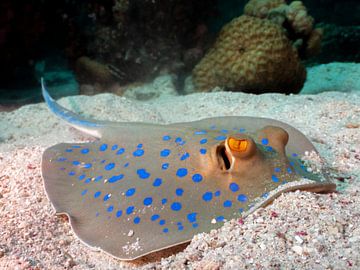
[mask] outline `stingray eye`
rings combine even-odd
[[[241,152],[239,153],[244,152],[247,150],[249,142],[245,139],[237,139],[230,137],[228,140],[228,145],[229,147],[232,151]]]

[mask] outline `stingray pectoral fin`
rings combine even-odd
[[[41,81],[42,89],[42,94],[45,101],[47,105],[51,112],[52,112],[57,116],[68,123],[75,128],[85,133],[98,138],[102,137],[102,132],[104,128],[105,122],[98,121],[94,120],[89,120],[82,117],[74,113],[57,103],[50,95],[47,90],[45,86],[44,80],[42,77]]]
[[[277,198],[282,194],[288,192],[293,192],[298,190],[303,191],[305,191],[317,193],[330,193],[335,191],[336,189],[336,184],[329,182],[310,182],[312,183],[307,183],[295,185],[288,187],[280,189],[280,190],[267,198],[267,200],[262,203],[259,207],[265,207],[269,205]],[[256,209],[258,208],[257,206]]]
[[[73,144],[68,144],[62,143],[46,149],[42,157],[42,176],[44,180],[44,185],[47,196],[55,209],[57,214],[66,214],[69,218],[73,230],[80,240],[96,250],[100,249],[107,250],[122,250],[121,247],[125,244],[121,241],[109,241],[110,237],[121,238],[118,232],[114,231],[114,227],[107,223],[100,223],[96,217],[97,205],[105,204],[102,199],[95,200],[94,196],[89,196],[89,194],[94,194],[93,185],[92,188],[90,182],[94,182],[95,178],[89,177],[95,172],[86,164],[91,164],[93,157],[90,153],[95,151],[91,144],[77,144],[75,149]],[[90,154],[76,154],[82,150],[87,150]],[[119,253],[119,257],[126,259],[125,255]]]

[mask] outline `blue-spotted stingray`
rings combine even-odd
[[[104,251],[122,260],[132,260],[154,252],[188,242],[196,234],[218,228],[227,220],[240,217],[259,206],[265,206],[284,191],[303,190],[318,192],[334,191],[335,185],[322,177],[308,171],[306,166],[301,160],[305,151],[317,151],[311,142],[298,130],[285,123],[271,119],[251,117],[224,117],[210,118],[192,122],[165,125],[144,123],[123,123],[87,120],[63,107],[51,98],[43,83],[42,90],[45,101],[52,112],[79,130],[99,139],[88,143],[61,143],[46,149],[42,159],[42,174],[47,195],[58,214],[68,215],[73,231],[84,242],[90,246]],[[269,196],[269,192],[288,182],[295,182],[293,186]],[[305,178],[313,181],[304,184],[298,180]],[[254,206],[258,197],[264,200],[258,206]]]

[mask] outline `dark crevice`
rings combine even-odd
[[[231,164],[229,159],[228,158],[226,154],[226,150],[224,145],[219,145],[217,148],[217,156],[219,160],[220,166],[221,164],[221,169],[226,170],[230,169]]]

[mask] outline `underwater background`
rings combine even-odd
[[[217,86],[224,90],[240,91],[260,94],[265,92],[298,93],[304,90],[304,84],[311,74],[305,70],[318,65],[336,62],[347,62],[358,63],[360,59],[360,2],[356,0],[337,1],[333,0],[309,1],[259,0],[255,1],[235,0],[197,0],[162,0],[142,1],[138,0],[44,1],[18,1],[2,0],[0,4],[0,110],[10,110],[24,104],[41,101],[39,81],[43,76],[56,99],[68,95],[110,92],[145,100],[154,97],[156,93],[137,93],[131,90],[166,74],[171,75],[177,94],[212,91]],[[359,68],[352,66],[356,73]],[[307,88],[306,93],[312,92]]]
[[[278,0],[91,0],[84,1],[66,0],[49,1],[42,0],[0,0],[0,269],[236,269],[360,269],[360,15],[360,0],[306,0],[302,1]],[[45,191],[42,170],[42,156],[49,147],[64,143],[82,144],[94,141],[93,137],[77,131],[52,114],[41,96],[40,78],[45,78],[46,87],[60,105],[87,119],[145,125],[144,123],[167,125],[177,123],[187,123],[206,118],[244,116],[271,118],[288,124],[302,132],[317,150],[319,155],[305,153],[305,160],[315,162],[337,186],[337,192],[324,194],[299,191],[283,194],[270,205],[246,216],[224,221],[222,228],[195,235],[188,247],[180,246],[168,253],[153,254],[136,262],[125,262],[91,249],[76,237],[67,217],[57,216]],[[138,132],[150,137],[143,146],[157,145],[145,128]],[[135,234],[129,246],[137,250],[138,238]]]

